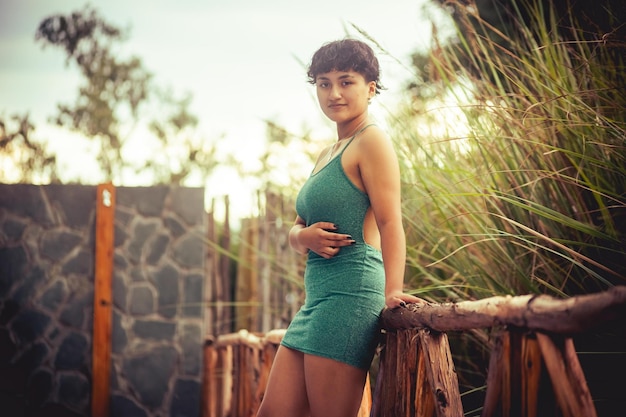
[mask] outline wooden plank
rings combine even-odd
[[[435,415],[438,417],[463,417],[464,414],[459,389],[457,376],[454,370],[454,365],[449,347],[448,339],[446,333],[440,333],[422,329],[419,333],[421,352],[424,356],[424,362],[431,389],[431,393],[434,397],[435,405]]]
[[[584,332],[599,324],[614,320],[626,319],[626,285],[613,287],[603,292],[577,296],[566,299],[559,299],[546,295],[500,296],[491,297],[480,300],[438,304],[434,303],[409,304],[405,309],[385,309],[381,315],[383,328],[387,330],[395,330],[413,328],[428,328],[441,332],[493,327],[501,325],[507,325],[534,330],[567,335]]]
[[[434,415],[435,409],[434,397],[432,394],[432,389],[428,380],[425,361],[425,356],[419,352],[419,343],[416,347],[417,355],[417,366],[415,388],[415,415],[418,417],[430,417]]]
[[[202,417],[218,417],[216,406],[218,395],[218,386],[216,372],[218,354],[213,341],[209,339],[205,342],[204,349],[204,370],[202,388]]]
[[[509,348],[509,333],[500,329],[495,335],[488,370],[486,395],[483,406],[482,417],[493,417],[497,416],[508,417],[508,413],[502,405],[508,402],[507,397],[510,397],[510,387],[505,382],[507,375],[505,363],[508,362]]]
[[[523,417],[537,417],[539,409],[539,388],[541,381],[542,363],[541,352],[535,335],[528,334],[522,340],[521,354],[522,360],[522,376],[521,409]]]
[[[597,416],[592,397],[587,385],[585,376],[579,361],[572,338],[565,338],[563,351],[565,364],[569,379],[571,382],[579,400],[582,411],[582,415],[590,417],[595,417]]]
[[[573,347],[573,343],[570,338],[567,338],[557,345],[551,336],[544,334],[538,333],[537,337],[546,367],[550,376],[556,399],[563,416],[566,417],[576,417],[580,416],[593,417],[597,416],[588,388]]]
[[[112,285],[114,237],[115,187],[111,184],[102,184],[97,187],[96,211],[94,290],[94,306],[92,356],[92,417],[109,417],[110,388],[111,337],[112,317]]]

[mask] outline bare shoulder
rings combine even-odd
[[[377,152],[382,152],[392,150],[393,146],[390,138],[385,131],[376,125],[372,125],[363,131],[358,138],[359,148],[369,154]]]

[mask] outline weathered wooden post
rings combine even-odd
[[[482,417],[521,415],[527,417],[544,416],[547,409],[554,410],[553,415],[596,417],[596,411],[570,335],[583,332],[593,326],[607,321],[626,318],[626,286],[619,286],[601,293],[578,296],[567,299],[556,299],[547,295],[499,296],[476,301],[438,304],[412,304],[407,307],[384,311],[382,315],[383,328],[387,330],[387,342],[384,353],[383,376],[374,401],[375,417],[399,416],[408,417],[463,415],[454,369],[446,339],[437,335],[445,335],[446,331],[465,331],[478,328],[500,328],[496,335],[488,373],[486,397]],[[541,390],[547,383],[554,397],[543,396]],[[417,349],[417,378],[412,375]],[[428,378],[419,376],[421,366]],[[423,403],[414,405],[407,398]],[[405,332],[413,332],[408,340]],[[419,349],[415,345],[415,339],[419,340]],[[543,377],[543,368],[548,377]]]

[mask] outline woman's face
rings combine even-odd
[[[321,108],[324,113],[328,118],[337,123],[348,122],[361,115],[368,110],[369,99],[375,95],[376,81],[367,82],[361,73],[350,71],[332,71],[327,73],[323,73],[316,76],[316,87],[318,100]]]

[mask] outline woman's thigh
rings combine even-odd
[[[361,404],[367,372],[349,365],[331,359],[304,354],[304,370],[306,377],[306,388],[312,417],[356,417]]]
[[[257,417],[283,417],[287,416],[300,417],[304,417],[309,415],[309,406],[305,384],[304,365],[304,354],[298,351],[280,345],[274,359],[268,380],[265,393],[257,415]]]

